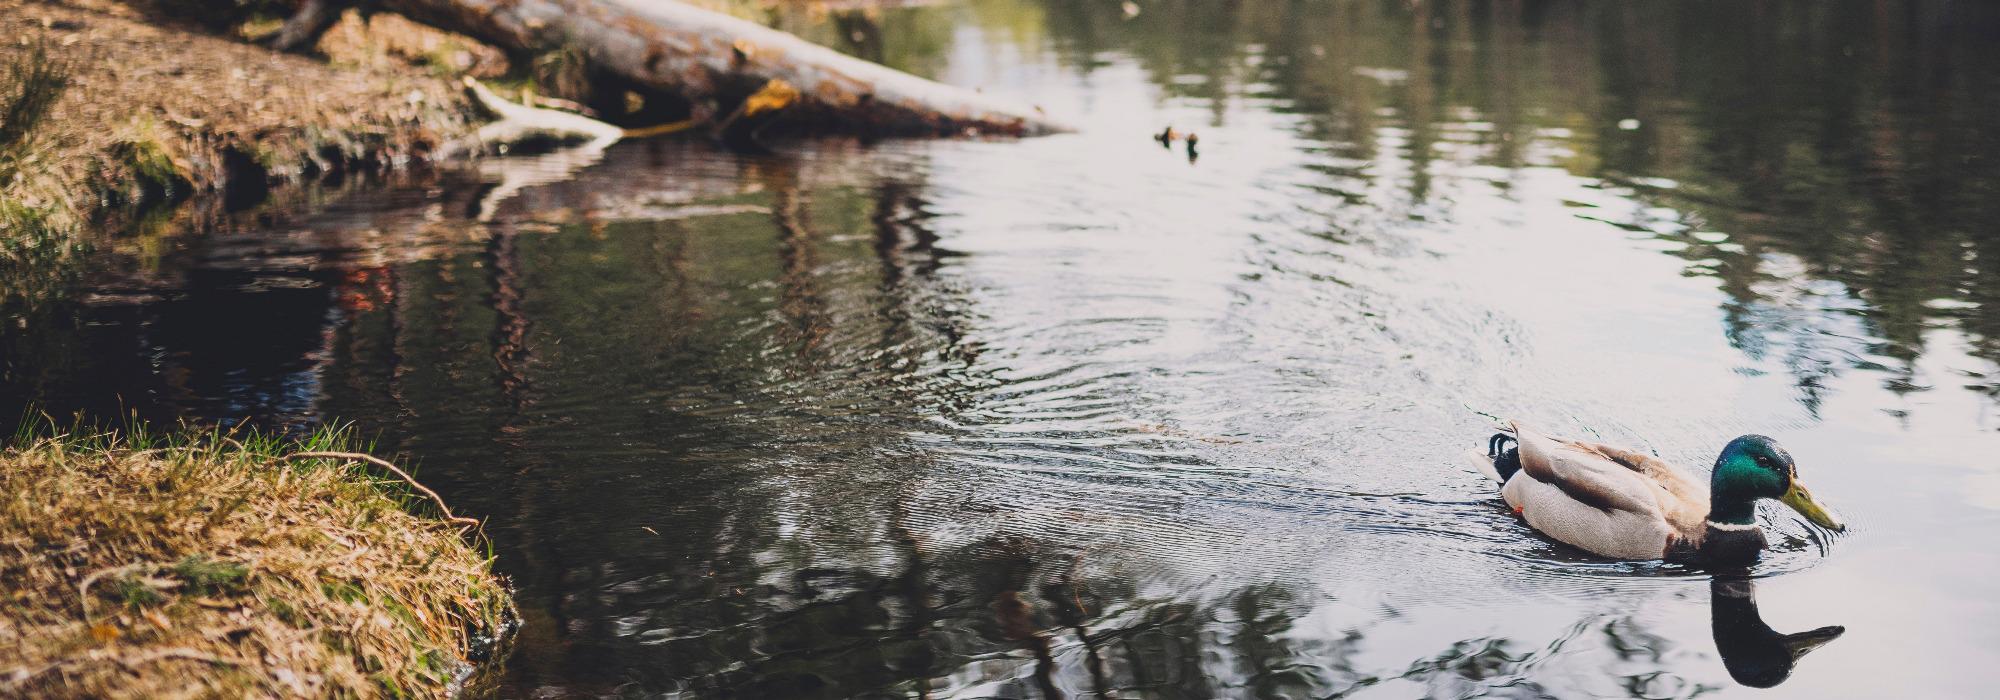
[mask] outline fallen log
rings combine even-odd
[[[1016,105],[966,89],[944,85],[860,59],[751,22],[667,0],[373,0],[374,6],[520,54],[579,49],[594,66],[634,85],[688,100],[695,120],[715,120],[739,110],[745,99],[773,85],[788,86],[799,94],[784,110],[842,129],[884,134],[986,134],[1033,135],[1070,130],[1035,107]]]

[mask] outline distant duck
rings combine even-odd
[[[1757,500],[1777,499],[1817,525],[1838,532],[1846,527],[1798,481],[1793,458],[1771,438],[1753,434],[1736,438],[1723,448],[1707,487],[1658,458],[1618,447],[1550,437],[1511,421],[1510,430],[1491,436],[1486,452],[1470,451],[1467,458],[1482,472],[1501,482],[1503,498],[1530,526],[1555,539],[1600,556],[1617,559],[1687,561],[1724,565],[1754,563],[1768,543],[1755,518]]]

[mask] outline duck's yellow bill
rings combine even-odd
[[[1835,532],[1844,531],[1845,525],[1826,507],[1815,499],[1806,487],[1794,479],[1781,501],[1815,524]]]

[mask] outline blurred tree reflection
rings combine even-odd
[[[1915,373],[1928,329],[1942,322],[1968,331],[1975,356],[2000,364],[2000,233],[1991,224],[2000,208],[2000,94],[1989,88],[2000,80],[2000,7],[1937,1],[1875,3],[1633,4],[1459,0],[1395,4],[1365,0],[1146,3],[1138,17],[1124,18],[1116,3],[1048,0],[1050,40],[1065,63],[1088,73],[1106,50],[1128,53],[1148,72],[1163,101],[1192,100],[1220,117],[1225,100],[1270,97],[1307,118],[1301,135],[1326,144],[1328,158],[1307,165],[1327,176],[1315,188],[1349,203],[1425,217],[1449,211],[1422,205],[1437,193],[1434,177],[1463,177],[1461,168],[1438,168],[1433,161],[1515,168],[1557,165],[1673,211],[1675,219],[1611,222],[1679,244],[1692,274],[1713,276],[1726,294],[1724,332],[1751,360],[1775,362],[1792,374],[1803,403],[1816,411],[1828,377],[1856,369],[1883,372],[1883,384],[1896,393],[1929,389]],[[1991,367],[1966,376],[1973,390],[2000,395]]]

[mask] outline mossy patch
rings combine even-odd
[[[151,136],[139,136],[115,142],[110,149],[106,180],[112,205],[147,206],[176,201],[190,194],[190,180],[163,144]],[[153,131],[148,127],[139,127],[142,132]]]

